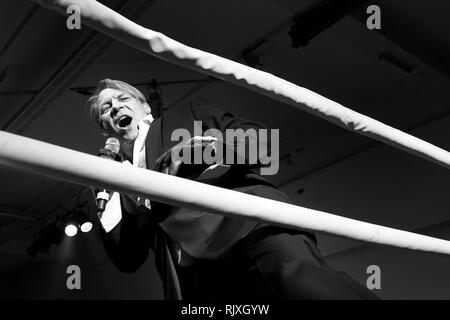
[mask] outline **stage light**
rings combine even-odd
[[[76,235],[78,232],[78,227],[73,224],[67,224],[65,228],[65,233],[68,237],[72,237]]]
[[[88,214],[78,207],[73,210],[65,210],[68,212],[64,215],[57,217],[53,222],[49,223],[42,228],[35,234],[34,239],[30,246],[26,250],[29,255],[33,257],[39,253],[49,254],[49,249],[53,244],[58,245],[66,235],[68,237],[73,237],[77,235],[79,229],[84,233],[90,232],[93,227],[93,220],[90,220]]]
[[[90,232],[92,230],[93,224],[92,222],[88,221],[85,222],[80,225],[80,230],[84,233]]]
[[[74,236],[78,233],[78,229],[85,233],[92,231],[93,224],[91,220],[89,220],[87,213],[81,210],[75,210],[70,212],[70,213],[64,220],[66,226],[65,231],[66,235],[70,237]]]
[[[78,233],[78,229],[80,222],[80,216],[79,211],[68,211],[68,214],[63,217],[62,220],[62,224],[64,225],[64,229],[65,235],[69,237],[73,237]]]
[[[77,225],[81,232],[86,233],[91,231],[93,227],[93,221],[89,219],[89,218],[88,214],[84,211],[79,210],[73,213],[75,214],[77,221]]]

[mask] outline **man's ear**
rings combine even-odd
[[[152,113],[151,112],[151,108],[148,103],[145,103],[144,105],[144,109],[147,113],[148,114]]]
[[[109,135],[108,131],[104,128],[102,124],[100,124],[100,129],[102,133],[103,136],[106,137]]]

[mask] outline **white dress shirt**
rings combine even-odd
[[[146,168],[145,146],[145,142],[150,126],[154,119],[151,114],[149,114],[139,122],[138,128],[139,132],[134,144],[133,149],[133,165],[142,168]],[[106,205],[104,212],[99,216],[101,224],[107,233],[111,231],[121,220],[122,216],[121,209],[121,203],[120,194],[115,191]],[[143,204],[150,209],[150,199],[145,199]],[[125,161],[122,163],[131,165],[130,161]],[[142,199],[138,198],[138,202]]]

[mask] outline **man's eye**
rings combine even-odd
[[[124,101],[126,101],[130,98],[128,97],[121,97],[119,100],[123,102]]]
[[[107,113],[110,109],[110,105],[106,105],[102,108],[101,113],[103,114]]]

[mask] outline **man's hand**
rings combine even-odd
[[[183,161],[183,154],[189,150],[191,155],[195,154],[195,149],[200,148],[201,155],[203,155],[203,147],[209,146],[215,149],[215,143],[219,140],[212,136],[194,136],[185,143],[176,145],[165,152],[155,161],[156,165],[155,169],[160,172],[172,175],[177,175],[178,172]]]

